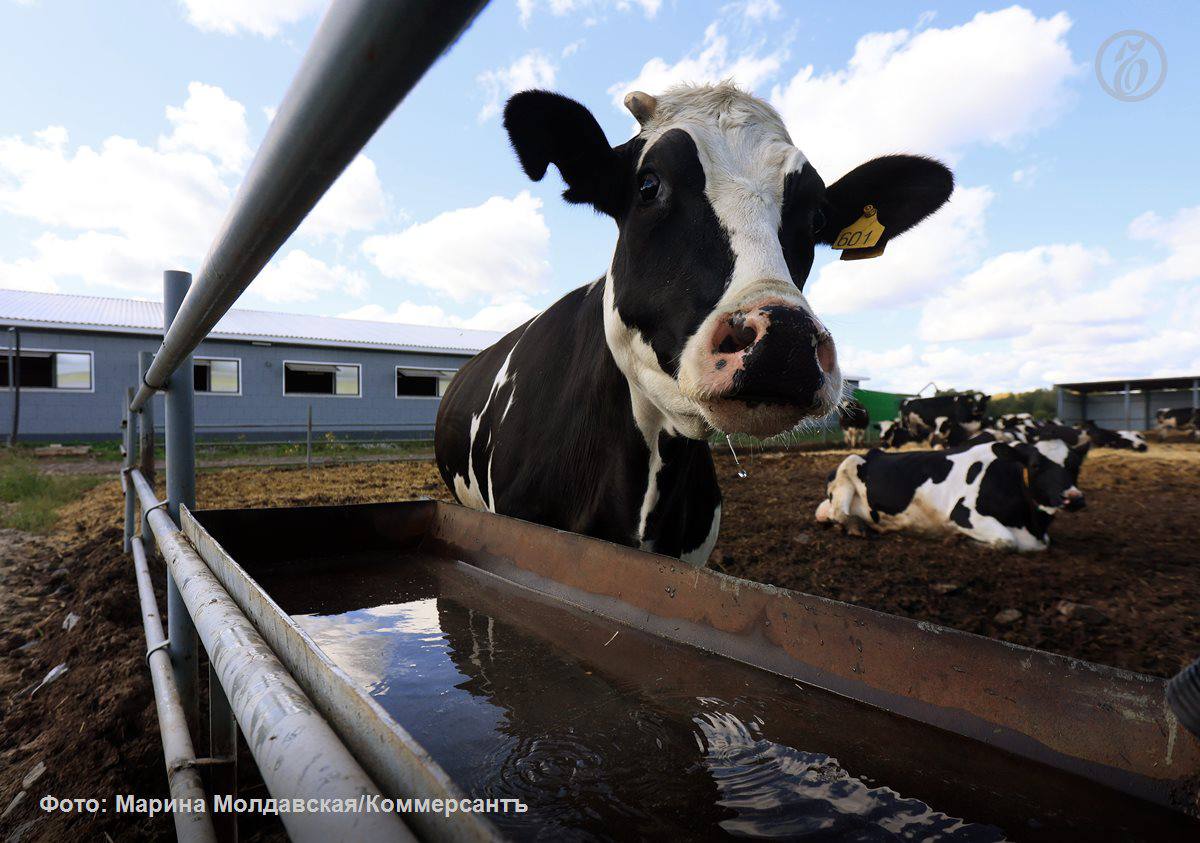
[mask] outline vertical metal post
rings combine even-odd
[[[195,506],[194,424],[194,379],[192,357],[188,354],[167,380],[165,400],[165,424],[167,512],[178,525],[180,504],[191,508]],[[168,635],[176,682],[190,729],[197,735],[199,720],[197,638],[195,629],[178,586],[168,572],[167,587]],[[191,273],[167,270],[164,274],[164,333],[169,328],[179,310],[191,284]]]
[[[152,486],[155,482],[155,438],[153,400],[147,401],[137,415],[138,421],[138,447],[141,472]],[[143,379],[153,357],[153,352],[141,351],[139,355],[139,377]]]
[[[1088,415],[1087,398],[1088,394],[1086,390],[1080,391],[1080,408],[1081,422],[1086,422],[1088,419]]]
[[[9,382],[13,400],[12,419],[9,446],[14,448],[17,444],[19,429],[20,382],[20,330],[16,327],[11,327],[10,331],[13,337],[12,354],[10,358]]]
[[[1125,428],[1127,430],[1131,429],[1131,392],[1130,383],[1126,381],[1124,392]]]
[[[128,408],[136,391],[130,386],[125,393],[125,404],[122,423],[122,442],[125,452],[123,464],[125,478],[124,523],[124,532],[123,549],[126,554],[132,553],[132,539],[136,531],[136,496],[128,472],[136,463],[136,440],[133,433],[134,429],[133,415]]]
[[[1147,387],[1143,389],[1144,401],[1144,425],[1141,430],[1148,431],[1151,429],[1151,415],[1152,389]]]
[[[307,413],[306,444],[306,467],[311,469],[312,459],[312,430],[313,422],[312,405],[309,403]]]
[[[1056,414],[1059,419],[1065,422],[1067,422],[1065,411],[1065,393],[1063,387],[1059,386],[1055,386],[1056,398]]]
[[[209,757],[228,761],[211,767],[208,789],[212,796],[225,795],[237,797],[237,761],[238,727],[233,710],[221,684],[218,673],[210,659],[208,669],[209,709]],[[238,838],[237,813],[232,811],[220,812],[213,811],[213,827],[220,843],[236,843]]]

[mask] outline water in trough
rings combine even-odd
[[[460,562],[414,553],[390,553],[323,561],[318,571],[269,583],[269,591],[320,647],[419,741],[470,797],[521,799],[529,813],[491,815],[501,832],[516,839],[709,839],[733,835],[828,840],[940,840],[1063,839],[1102,829],[1124,838],[1170,839],[1180,829],[1174,816],[1066,775],[767,672],[633,630],[592,613],[543,598]]]

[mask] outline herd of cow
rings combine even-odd
[[[817,507],[817,521],[839,524],[850,533],[905,531],[932,534],[961,534],[988,545],[1021,551],[1044,550],[1049,544],[1048,530],[1057,511],[1084,508],[1085,498],[1077,486],[1080,469],[1090,447],[1105,447],[1147,451],[1148,445],[1140,432],[1105,430],[1090,420],[1071,428],[1057,419],[1042,421],[1025,412],[990,418],[986,413],[989,397],[979,392],[904,400],[896,419],[877,423],[883,448],[898,452],[873,449],[864,456],[850,455],[829,477],[826,499]],[[849,400],[838,413],[849,447],[859,447],[870,421],[864,408]],[[1159,430],[1188,429],[1200,436],[1196,409],[1158,411]]]

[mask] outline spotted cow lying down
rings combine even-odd
[[[1084,506],[1084,496],[1075,485],[1087,444],[1074,449],[1059,440],[1045,445],[987,443],[946,450],[890,453],[875,449],[863,456],[849,455],[830,477],[826,499],[817,507],[817,521],[837,523],[853,533],[868,528],[880,532],[903,531],[945,535],[964,534],[977,541],[1003,549],[1023,551],[1043,550],[1049,545],[1048,529],[1058,509],[1077,510]]]

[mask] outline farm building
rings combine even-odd
[[[1091,419],[1100,426],[1111,429],[1150,430],[1156,426],[1155,415],[1160,408],[1200,407],[1200,375],[1192,376],[1123,379],[1055,384],[1059,416],[1066,424],[1074,424]]]
[[[311,405],[315,431],[340,437],[425,438],[431,436],[440,395],[461,364],[500,337],[494,332],[234,309],[228,312],[194,354],[195,410],[199,438],[291,439],[304,437]],[[117,437],[126,387],[139,382],[138,354],[156,351],[161,342],[163,315],[160,302],[0,290],[0,330],[16,326],[20,335],[20,436],[30,440],[93,440]],[[9,381],[14,332],[3,330],[0,367],[0,427],[7,432],[12,416],[12,389]],[[161,405],[154,416],[162,423]]]

